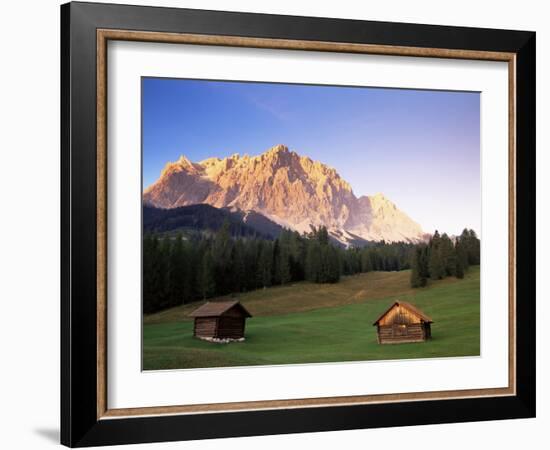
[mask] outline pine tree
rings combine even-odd
[[[188,303],[196,300],[200,298],[197,282],[197,275],[200,268],[200,261],[197,247],[191,243],[184,242],[186,256],[187,258],[187,264],[186,279],[184,295],[184,303]]]
[[[316,236],[321,246],[325,246],[329,244],[329,237],[327,228],[325,226],[321,226],[317,231],[317,236]]]
[[[175,306],[184,303],[185,297],[186,271],[186,257],[181,234],[178,234],[173,244],[171,245],[169,257],[169,267],[168,278],[170,297],[170,305]]]
[[[230,233],[230,224],[226,219],[222,226],[217,232],[212,243],[212,260],[214,267],[213,273],[216,285],[217,293],[223,295],[231,292],[232,285],[231,270],[231,258],[233,243]]]
[[[244,261],[246,281],[245,285],[245,289],[249,291],[261,287],[261,280],[259,276],[259,257],[260,251],[259,242],[256,238],[252,240],[248,240],[245,248],[245,252]]]
[[[143,310],[146,314],[155,312],[161,308],[159,296],[159,290],[162,290],[161,275],[159,272],[159,266],[157,266],[159,250],[158,248],[159,244],[157,239],[150,235],[145,235],[143,242]]]
[[[444,270],[444,276],[454,276],[456,272],[456,254],[455,249],[453,243],[445,232],[441,237],[440,243],[440,247],[439,251],[441,258],[441,262],[443,266]]]
[[[289,234],[289,261],[291,277],[291,281],[299,281],[305,279],[305,246],[302,238],[298,232],[286,230],[285,232]]]
[[[433,237],[430,241],[429,252],[429,261],[428,266],[430,277],[435,280],[443,278],[445,273],[445,269],[441,258],[440,249],[440,245],[441,239],[439,234],[437,230],[436,230]]]
[[[416,247],[411,264],[411,272],[410,283],[411,287],[416,288],[421,286],[420,267],[421,247]]]
[[[204,254],[202,259],[201,268],[199,274],[199,279],[200,293],[203,299],[210,298],[216,294],[216,285],[214,275],[214,265],[211,252],[208,249]]]
[[[322,270],[321,263],[322,258],[321,253],[321,246],[318,240],[314,239],[308,239],[306,242],[306,250],[305,271],[307,281],[315,282],[315,283],[319,282],[321,270]]]
[[[331,283],[336,283],[339,281],[340,277],[341,268],[339,254],[338,250],[332,245],[327,245],[326,248],[328,249],[327,254],[327,273],[326,282]]]
[[[237,293],[242,292],[246,287],[246,273],[244,249],[244,245],[242,240],[238,239],[233,246],[232,251],[231,263],[232,273],[232,292]]]
[[[262,242],[261,248],[259,256],[258,269],[258,277],[260,281],[260,286],[265,288],[272,286],[272,279],[273,249],[271,243],[267,241]]]
[[[373,270],[372,267],[372,261],[371,257],[370,252],[368,249],[364,248],[361,252],[361,272],[369,272]]]
[[[480,265],[480,241],[477,236],[474,230],[470,229],[468,233],[468,259],[470,265]]]
[[[289,249],[285,246],[281,246],[279,250],[278,276],[279,282],[283,284],[289,283],[291,280],[291,275],[290,258]]]
[[[170,302],[171,298],[169,280],[170,256],[171,244],[168,238],[164,237],[164,238],[159,239],[158,252],[157,250],[156,260],[154,264],[156,269],[158,286],[157,295],[160,309],[164,309],[170,307]]]
[[[457,257],[456,261],[455,274],[456,278],[462,279],[465,275],[464,271],[464,267],[461,259]]]
[[[428,271],[428,251],[427,246],[423,245],[417,245],[414,249],[413,257],[411,263],[411,287],[415,288],[419,287],[423,287],[427,285]]]
[[[420,268],[420,274],[421,286],[426,286],[429,276],[429,249],[427,245],[421,245]]]
[[[465,271],[467,271],[469,267],[468,254],[468,247],[469,233],[467,229],[464,229],[460,236],[457,239],[455,246],[457,253],[457,258],[460,258],[460,261]]]
[[[462,242],[460,236],[455,243],[456,263],[455,276],[458,278],[464,278],[465,272],[468,267],[468,260],[467,255],[464,244]]]

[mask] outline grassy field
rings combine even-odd
[[[193,321],[186,315],[201,304],[187,305],[144,317],[143,331],[143,365],[145,370],[208,367],[393,359],[479,355],[480,344],[479,321],[479,267],[471,267],[464,280],[450,278],[432,283],[425,289],[411,289],[409,285],[410,271],[394,272],[373,272],[344,278],[336,285],[318,285],[305,282],[246,293],[237,297],[254,316],[246,324],[246,341],[241,343],[218,344],[201,341],[192,337]],[[432,339],[425,343],[378,345],[376,338],[376,328],[371,324],[396,299],[410,301],[433,318]]]

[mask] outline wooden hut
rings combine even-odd
[[[431,338],[431,323],[433,323],[431,318],[409,303],[401,301],[396,301],[372,324],[377,327],[378,343],[383,344],[388,344],[414,342],[421,342]]]
[[[252,317],[250,313],[237,301],[226,301],[224,302],[208,302],[191,313],[190,316],[194,318],[194,336],[198,338],[207,339],[240,339],[244,338],[245,322],[247,318]]]

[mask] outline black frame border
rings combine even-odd
[[[533,32],[259,14],[73,2],[61,6],[61,356],[61,444],[74,447],[307,432],[535,417],[536,407],[535,384],[535,270],[536,258],[535,225],[535,114],[536,107],[535,66],[536,36]],[[96,143],[96,29],[112,29],[352,43],[505,52],[516,53],[516,396],[508,396],[319,407],[105,419],[97,420],[97,308]]]

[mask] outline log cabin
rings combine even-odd
[[[378,343],[383,344],[422,342],[431,338],[431,325],[433,322],[431,318],[411,304],[403,301],[395,301],[373,324],[377,329]]]
[[[224,340],[228,339],[232,340],[243,339],[246,319],[252,316],[240,302],[236,301],[226,301],[224,302],[208,302],[192,312],[190,316],[194,318],[194,331],[193,335],[198,338],[210,340]]]

